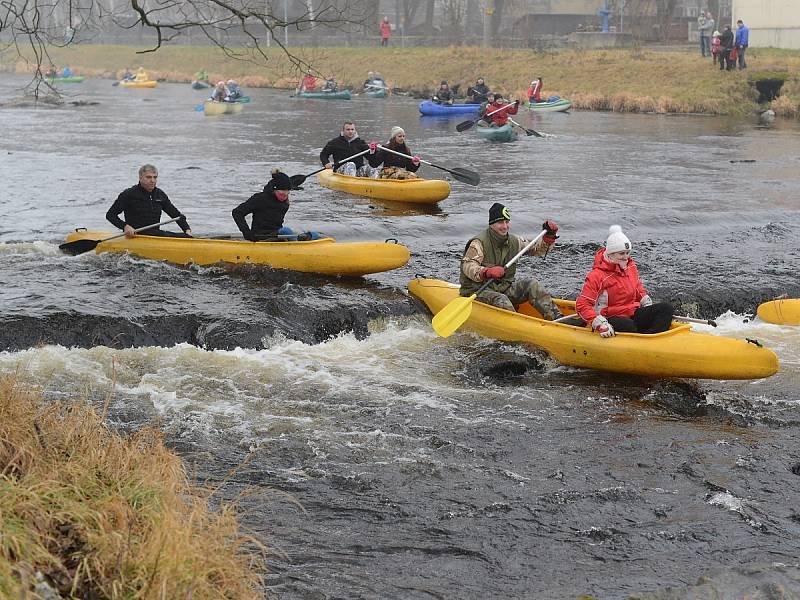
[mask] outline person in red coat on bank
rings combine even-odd
[[[665,303],[654,303],[641,283],[636,264],[631,257],[632,244],[619,225],[611,225],[605,247],[596,253],[592,270],[587,274],[582,291],[576,301],[576,310],[581,319],[587,323],[591,323],[592,329],[605,338],[614,336],[617,332],[650,334],[663,332],[669,329],[674,312],[672,305]]]
[[[381,42],[381,46],[388,46],[389,39],[391,34],[391,24],[390,24],[387,16],[384,16],[380,24]]]

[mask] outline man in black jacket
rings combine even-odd
[[[165,192],[156,186],[158,174],[156,167],[150,164],[145,164],[139,170],[139,184],[122,191],[106,214],[107,220],[117,227],[123,230],[127,238],[135,237],[135,229],[161,222],[162,211],[173,218],[181,217],[177,222],[185,234],[163,231],[156,227],[146,230],[142,235],[154,235],[182,237],[186,236],[191,237],[191,230],[186,219],[172,203]],[[125,221],[119,218],[120,213],[124,213]]]
[[[332,168],[335,163],[337,167],[336,172],[350,176],[371,177],[377,177],[376,170],[369,166],[362,155],[355,158],[350,161],[341,163],[345,160],[361,152],[369,151],[369,145],[359,137],[353,122],[348,121],[343,124],[341,134],[327,143],[320,153],[320,162],[327,168]],[[333,162],[329,159],[333,156]]]

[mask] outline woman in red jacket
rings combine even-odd
[[[500,93],[495,93],[494,102],[487,104],[484,119],[493,127],[500,127],[508,123],[509,115],[518,114],[519,99],[510,105],[505,101]],[[501,111],[504,106],[509,106]]]
[[[630,256],[632,246],[619,225],[612,225],[609,230],[610,234],[604,247],[596,253],[592,270],[587,275],[582,291],[576,302],[576,309],[579,316],[603,337],[613,337],[617,332],[653,334],[669,330],[674,311],[669,303],[654,303],[643,286],[635,263]]]

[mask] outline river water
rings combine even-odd
[[[66,88],[67,98],[99,105],[0,108],[0,374],[13,374],[52,397],[112,398],[111,419],[123,431],[156,422],[199,483],[223,484],[220,495],[241,502],[243,526],[270,546],[267,581],[271,598],[573,598],[586,593],[602,598],[737,598],[755,590],[800,594],[798,485],[800,474],[800,329],[766,324],[752,317],[758,303],[781,294],[800,297],[800,125],[783,121],[768,129],[724,118],[590,113],[519,115],[522,124],[552,135],[495,146],[454,130],[459,119],[422,118],[413,100],[297,101],[275,90],[248,90],[253,100],[239,116],[206,118],[194,109],[205,93],[167,83],[154,90],[119,89],[102,80]],[[562,367],[534,349],[499,343],[462,333],[442,340],[431,331],[429,316],[405,294],[406,283],[417,274],[456,280],[462,244],[485,226],[488,208],[496,200],[510,207],[513,232],[531,235],[547,217],[561,225],[559,244],[545,259],[522,259],[519,276],[536,275],[558,296],[574,298],[609,225],[623,225],[651,296],[673,302],[682,313],[719,320],[713,334],[758,339],[780,355],[781,372],[760,382],[656,381]],[[56,247],[74,226],[110,230],[104,212],[145,161],[159,166],[159,184],[187,216],[195,234],[234,233],[230,210],[263,186],[275,165],[292,174],[316,170],[318,151],[352,117],[363,139],[386,139],[392,124],[405,127],[413,151],[434,163],[480,171],[483,181],[477,189],[453,181],[452,195],[433,210],[379,203],[320,188],[312,178],[293,198],[287,225],[321,231],[342,241],[396,238],[413,252],[407,267],[362,279],[344,280],[243,267],[184,268],[128,256],[63,256]],[[17,96],[25,79],[8,76],[0,80],[0,104]],[[425,176],[444,175],[426,166]]]

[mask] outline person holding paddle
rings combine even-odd
[[[280,237],[282,233],[291,234],[291,230],[283,227],[284,218],[290,206],[289,195],[293,187],[289,176],[278,169],[272,169],[271,178],[262,191],[255,194],[232,210],[232,216],[237,226],[246,240],[255,242],[262,241],[278,241],[285,238]],[[245,217],[252,214],[252,225],[248,225]]]
[[[440,84],[440,88],[436,91],[432,98],[432,102],[439,104],[452,105],[454,101],[454,97],[453,93],[448,84],[447,80],[442,80]]]
[[[487,101],[487,97],[490,92],[489,88],[485,83],[484,78],[478,77],[475,85],[468,88],[467,93],[467,103],[481,104]]]
[[[605,246],[596,253],[592,269],[587,275],[581,292],[576,301],[576,313],[604,338],[615,336],[617,332],[653,334],[669,330],[675,311],[670,303],[654,303],[641,282],[636,264],[631,257],[632,244],[619,225],[611,225]]]
[[[489,209],[489,228],[468,241],[461,261],[460,278],[460,295],[467,298],[478,291],[477,300],[509,311],[516,311],[515,306],[527,301],[539,311],[546,320],[554,320],[562,316],[542,284],[535,279],[515,280],[516,263],[508,264],[510,258],[515,256],[530,242],[509,232],[511,218],[507,207],[495,202]],[[543,223],[544,235],[527,250],[526,255],[544,256],[556,242],[558,227],[555,222],[548,220]],[[489,286],[484,284],[491,279]]]
[[[500,93],[495,93],[493,102],[487,104],[483,119],[492,127],[502,127],[508,122],[510,114],[517,114],[519,105],[519,99],[510,105],[505,100]]]
[[[159,223],[162,211],[174,218],[180,217],[177,222],[184,234],[162,231],[157,227],[149,228],[145,235],[158,236],[185,237],[191,237],[191,230],[186,219],[172,203],[165,192],[156,186],[158,175],[156,167],[150,164],[144,164],[138,171],[139,183],[121,192],[106,214],[107,220],[125,233],[125,237],[130,238],[137,236],[134,230]],[[119,218],[120,213],[124,213],[125,221]]]
[[[363,156],[370,148],[357,134],[356,127],[352,121],[345,121],[342,127],[341,134],[327,143],[322,150],[319,156],[321,163],[327,168],[333,168],[334,164],[338,165],[335,172],[350,176],[369,177],[378,178],[378,170],[365,163]]]
[[[382,165],[379,175],[380,179],[417,179],[416,171],[420,168],[421,159],[413,154],[406,144],[406,133],[400,126],[394,126],[391,130],[390,138],[386,146],[389,151],[377,148],[378,144],[370,142],[368,161],[371,167],[376,168]],[[398,152],[408,156],[398,156]]]

